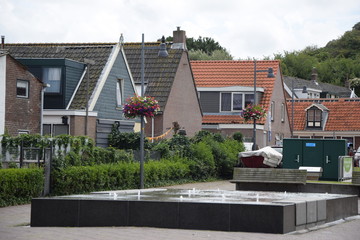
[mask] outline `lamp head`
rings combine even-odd
[[[268,73],[267,77],[270,78],[276,77],[275,76],[273,72],[273,68],[268,68]]]

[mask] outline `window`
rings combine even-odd
[[[29,130],[18,130],[18,135],[27,134],[29,134]]]
[[[221,111],[240,111],[244,109],[248,104],[253,104],[254,100],[253,94],[235,93],[221,93]]]
[[[248,106],[249,105],[254,103],[254,94],[245,94],[245,103],[244,107]]]
[[[282,103],[281,108],[281,122],[284,122],[285,120],[285,107],[284,103]]]
[[[69,134],[69,125],[61,124],[43,124],[43,135],[53,136],[53,137],[58,135],[65,134]]]
[[[17,93],[17,97],[24,98],[28,98],[29,96],[29,81],[25,80],[17,80],[17,90],[16,88]]]
[[[312,128],[319,128],[321,127],[322,115],[322,111],[317,108],[309,108],[311,109],[307,110],[307,127]]]
[[[275,102],[273,101],[272,100],[270,108],[271,114],[271,121],[274,121],[275,111]]]
[[[121,107],[123,104],[123,79],[118,79],[117,83],[116,84],[116,101],[117,107]]]
[[[231,111],[231,93],[221,93],[221,111]]]
[[[50,87],[48,87],[44,90],[48,93],[60,93],[61,91],[61,68],[58,68],[52,67],[50,68],[44,68],[43,71],[43,82],[50,85]]]
[[[234,92],[233,97],[233,105],[232,110],[235,111],[239,111],[243,109],[242,98],[242,94],[235,94]]]

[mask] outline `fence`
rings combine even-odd
[[[13,147],[0,147],[1,152],[0,158],[1,164],[3,168],[28,168],[33,166],[44,167],[44,179],[45,177],[43,196],[49,195],[50,191],[50,187],[51,165],[53,153],[53,148],[52,144],[49,148],[28,147],[24,147],[23,141],[19,146]]]

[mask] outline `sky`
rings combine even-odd
[[[284,0],[179,0],[169,0],[165,1],[155,0],[0,0],[0,35],[5,36],[6,43],[63,43],[118,42],[122,33],[126,42],[141,42],[143,33],[146,41],[155,41],[163,36],[172,36],[172,32],[178,27],[186,32],[187,37],[192,37],[196,39],[200,36],[212,38],[229,51],[235,59],[241,59],[271,57],[275,54],[287,51],[301,50],[308,46],[324,47],[330,40],[338,38],[360,21],[360,0],[302,0],[298,1]]]

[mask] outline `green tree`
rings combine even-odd
[[[204,37],[199,36],[197,40],[192,37],[186,39],[186,44],[187,48],[189,51],[189,58],[192,60],[233,60],[233,56],[223,47],[216,41],[214,39],[207,37],[202,38]],[[167,37],[166,40],[171,42],[173,39],[173,37]]]

